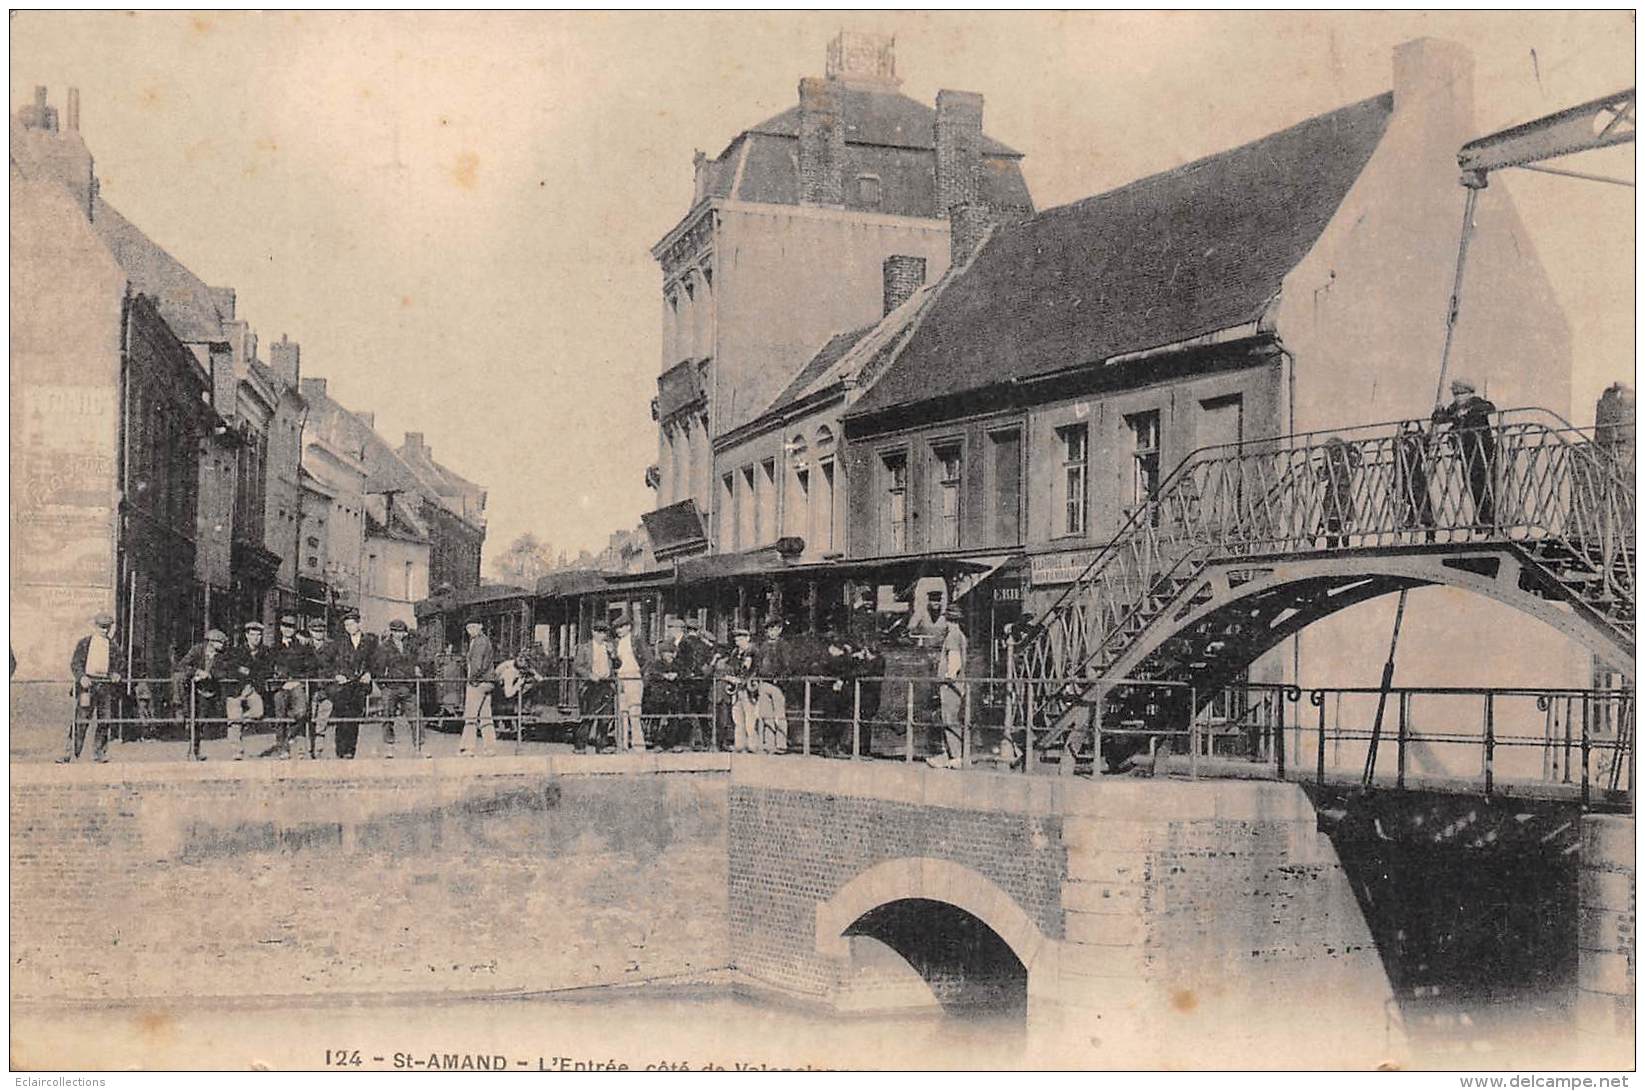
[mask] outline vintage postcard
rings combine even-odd
[[[10,1067],[33,1074],[114,1070],[442,1071],[1632,1069],[1635,1013],[1635,13],[1515,12],[13,12],[10,19]]]

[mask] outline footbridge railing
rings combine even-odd
[[[1538,408],[1493,413],[1489,429],[1439,428],[1420,421],[1397,421],[1202,448],[1189,455],[1017,644],[1010,668],[1022,677],[1049,679],[1035,695],[1044,745],[1059,746],[1091,701],[1091,681],[1109,672],[1135,641],[1211,563],[1236,559],[1393,548],[1419,549],[1463,543],[1509,543],[1522,552],[1524,562],[1546,575],[1547,593],[1564,599],[1633,641],[1635,592],[1635,497],[1630,444],[1627,448]]]

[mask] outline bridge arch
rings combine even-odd
[[[816,908],[816,951],[821,955],[842,962],[850,962],[852,932],[867,924],[903,908],[929,915],[952,911],[961,917],[947,916],[948,927],[962,922],[964,917],[972,918],[993,934],[1021,966],[1025,976],[1023,1002],[1048,986],[1051,944],[1033,920],[1009,893],[975,870],[953,862],[929,857],[908,857],[886,861],[863,871]]]
[[[1403,589],[1425,586],[1448,586],[1491,598],[1538,620],[1572,638],[1606,662],[1629,675],[1633,674],[1633,649],[1620,641],[1615,628],[1584,616],[1583,607],[1563,608],[1533,590],[1541,575],[1534,565],[1524,565],[1514,549],[1487,547],[1462,553],[1362,550],[1335,554],[1221,559],[1212,563],[1175,603],[1143,630],[1109,669],[1110,676],[1126,677],[1174,639],[1236,620],[1255,630],[1242,639],[1239,660],[1220,663],[1221,668],[1236,671],[1296,632],[1350,606]]]

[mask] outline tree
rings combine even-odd
[[[554,569],[554,553],[549,545],[541,541],[532,532],[526,532],[517,537],[504,552],[492,560],[492,571],[501,582],[529,588],[533,587],[539,578]]]

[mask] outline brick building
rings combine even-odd
[[[20,677],[60,677],[66,670],[68,651],[97,611],[114,613],[137,674],[165,672],[172,652],[196,638],[203,619],[202,552],[197,531],[205,469],[201,446],[227,425],[209,404],[214,363],[226,349],[221,319],[208,288],[100,198],[92,157],[79,133],[79,99],[71,89],[62,119],[42,88],[9,122],[12,245],[11,438],[15,485],[11,510],[13,647]]]
[[[890,40],[844,32],[829,45],[825,75],[801,80],[797,105],[738,134],[717,157],[696,156],[692,208],[651,250],[662,268],[662,355],[655,414],[659,428],[659,459],[647,480],[657,488],[657,509],[680,508],[669,524],[681,531],[680,553],[705,549],[721,500],[713,443],[766,412],[802,370],[837,334],[870,326],[882,314],[884,263],[895,255],[924,264],[926,277],[937,278],[949,265],[951,209],[963,226],[1028,214],[1033,206],[1020,171],[1020,153],[983,134],[981,95],[943,90],[933,108],[901,94]],[[782,481],[754,475],[736,502],[751,511],[774,509]],[[652,541],[663,556],[676,552],[677,542]]]
[[[1322,115],[1259,140],[992,231],[968,268],[943,283],[893,362],[845,416],[850,504],[848,552],[859,559],[938,554],[1008,561],[977,601],[972,640],[1029,604],[1039,611],[1063,592],[1173,467],[1199,447],[1427,415],[1431,411],[1463,196],[1456,174],[1456,150],[1474,135],[1471,60],[1458,45],[1421,39],[1395,50],[1393,91]],[[1470,259],[1479,271],[1457,330],[1452,374],[1472,377],[1499,406],[1536,405],[1569,415],[1570,356],[1565,321],[1505,188],[1482,194]],[[1400,658],[1410,684],[1455,684],[1458,660],[1443,647],[1466,630],[1479,650],[1467,682],[1572,683],[1580,655],[1553,630],[1529,630],[1498,605],[1435,587],[1412,593]],[[1294,659],[1315,684],[1365,682],[1386,656],[1391,607],[1377,602],[1327,619],[1302,632]],[[1260,673],[1272,677],[1293,659],[1273,654]]]

